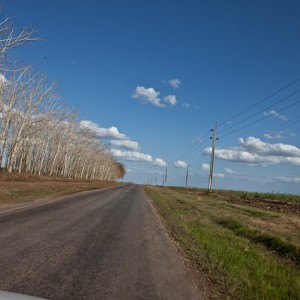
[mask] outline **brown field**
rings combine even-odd
[[[291,197],[287,198],[286,195],[276,194],[251,193],[235,191],[216,191],[209,194],[211,196],[217,199],[233,203],[239,205],[246,205],[267,210],[269,211],[280,212],[289,214],[293,214],[300,215],[300,196],[294,195],[287,195]],[[178,188],[172,187],[172,189],[189,195],[199,196],[203,196],[207,195],[207,191],[203,189],[190,189]]]
[[[119,185],[120,183],[108,181],[98,181],[76,180],[72,180],[65,178],[45,176],[37,176],[25,174],[9,174],[5,172],[0,172],[0,207],[5,207],[22,203],[31,202],[36,200],[49,199],[64,195],[87,190],[109,187]]]

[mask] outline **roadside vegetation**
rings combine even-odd
[[[20,175],[18,174],[8,174],[0,171],[0,207],[14,206],[21,203],[31,202],[37,200],[49,199],[65,195],[88,190],[97,189],[116,186],[121,184],[115,181],[81,180],[72,180],[60,177],[42,176],[36,176],[25,174]]]
[[[15,57],[11,57],[12,50],[17,47],[35,42],[37,39],[35,30],[25,28],[17,33],[9,19],[0,18],[0,170],[10,173],[16,172],[30,174],[88,180],[116,180],[125,176],[125,169],[123,165],[115,160],[111,153],[96,134],[92,132],[85,125],[87,121],[80,120],[80,112],[67,104],[61,97],[56,83],[48,81],[45,75],[35,71],[32,67],[19,62]]]
[[[299,209],[300,205],[299,196],[291,197],[276,195],[275,199],[265,194],[258,194],[261,204],[256,206],[249,200],[255,198],[255,193],[218,191],[208,195],[204,190],[179,188],[167,188],[146,186],[145,190],[156,208],[183,255],[188,259],[188,267],[192,269],[195,280],[206,299],[300,299],[300,216]],[[290,208],[280,210],[279,205]]]

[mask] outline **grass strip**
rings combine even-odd
[[[222,219],[217,221],[217,223],[228,229],[232,231],[237,235],[244,237],[256,243],[262,244],[266,247],[272,251],[274,251],[282,257],[289,259],[295,262],[300,267],[300,251],[297,247],[290,243],[285,242],[279,237],[264,233],[261,233],[261,231],[256,229],[252,229],[236,220],[232,219]]]
[[[221,216],[234,216],[238,212],[233,212],[227,205],[211,207],[212,196],[203,196],[187,195],[163,188],[145,187],[146,192],[163,218],[171,234],[180,246],[185,256],[197,265],[200,276],[207,279],[211,284],[208,289],[201,289],[206,299],[266,299],[270,300],[293,299],[300,299],[300,270],[298,266],[276,254],[269,248],[242,235],[238,235],[232,230],[220,225],[215,222]],[[247,216],[249,223],[253,217]],[[221,200],[216,201],[222,205]]]

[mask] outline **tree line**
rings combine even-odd
[[[44,75],[33,71],[30,66],[24,66],[10,58],[11,49],[36,40],[34,29],[22,29],[17,35],[8,18],[0,22],[0,168],[10,173],[15,172],[42,175],[59,176],[76,179],[99,180],[116,180],[125,176],[125,169],[123,165],[116,161],[110,152],[96,135],[87,129],[80,126],[79,111],[71,107],[62,101],[55,83],[49,83]]]

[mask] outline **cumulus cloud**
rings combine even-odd
[[[179,168],[187,168],[187,163],[181,160],[179,160],[175,162],[174,165]]]
[[[273,144],[268,143],[264,142],[257,138],[251,137],[246,139],[240,138],[239,141],[241,146],[227,149],[215,149],[215,157],[224,160],[249,164],[252,165],[262,165],[275,164],[286,163],[296,165],[300,165],[300,149],[295,146],[281,143]],[[211,147],[202,150],[204,154],[211,154]]]
[[[167,163],[160,158],[158,158],[152,161],[153,165],[161,167],[166,167],[167,165]]]
[[[295,146],[287,144],[280,143],[272,144],[264,142],[257,138],[253,137],[250,137],[246,139],[240,138],[239,141],[242,147],[249,151],[253,152],[258,153],[265,156],[285,156],[300,157],[300,149]]]
[[[177,104],[177,100],[175,95],[169,95],[163,98],[164,102],[165,102],[173,106]]]
[[[113,126],[108,128],[103,128],[99,126],[99,125],[91,121],[86,120],[82,120],[80,123],[80,125],[81,127],[89,130],[94,133],[99,137],[103,138],[107,138],[109,139],[111,138],[120,140],[127,139],[126,135],[119,132],[118,128]]]
[[[200,168],[205,171],[210,171],[210,165],[206,163],[202,163],[204,164],[201,164]],[[225,174],[221,173],[218,173],[214,172],[213,175],[214,177],[219,178],[225,178]]]
[[[279,114],[279,113],[274,110],[270,110],[272,111],[262,113],[266,116],[273,116],[277,118],[279,118],[285,121],[287,120],[287,117],[284,115]]]
[[[137,86],[132,96],[134,100],[135,99],[138,100],[144,103],[150,103],[156,106],[160,107],[164,107],[165,106],[162,102],[161,104],[161,99],[159,98],[160,92],[157,91],[156,92],[154,88],[150,87],[151,88],[146,88],[142,86]]]
[[[179,88],[181,86],[182,82],[178,79],[170,79],[168,82],[171,86],[175,88]]]
[[[156,166],[161,167],[166,167],[167,165],[167,163],[160,158],[153,159],[153,158],[151,155],[142,153],[137,151],[126,151],[118,149],[113,148],[110,150],[114,157],[125,160],[129,161],[133,161],[148,162]]]
[[[202,165],[200,166],[202,170],[209,171],[210,169],[210,165],[205,163],[202,163],[204,164],[200,164]]]
[[[128,149],[137,150],[140,148],[137,142],[129,140],[112,140],[111,143],[111,145],[119,147],[128,148]]]
[[[130,161],[137,161],[152,162],[152,160],[153,160],[151,155],[142,153],[137,151],[126,151],[112,148],[110,151],[116,158],[119,158]]]
[[[237,171],[235,171],[229,168],[224,168],[224,171],[229,174],[233,174],[237,175],[240,173]]]

